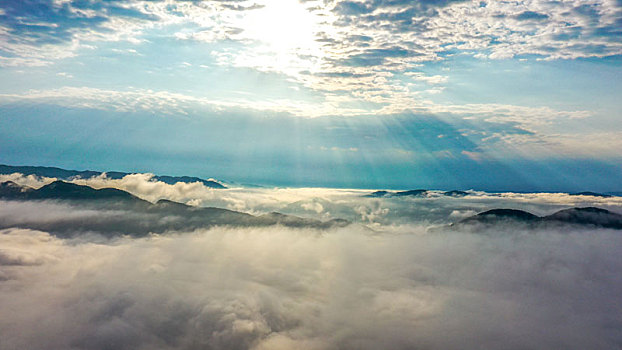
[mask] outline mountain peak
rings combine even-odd
[[[535,215],[525,211],[513,209],[493,209],[475,215],[471,217],[465,219],[460,222],[465,223],[470,223],[474,222],[485,223],[495,223],[509,220],[523,222],[533,222],[541,219]]]
[[[128,192],[117,189],[111,188],[97,189],[87,186],[67,182],[60,180],[58,180],[42,187],[36,191],[39,197],[43,198],[58,199],[139,199]]]
[[[70,180],[78,178],[86,179],[106,174],[107,178],[120,179],[132,173],[119,172],[115,171],[103,172],[87,170],[82,171],[74,170],[68,170],[55,167],[31,166],[13,166],[0,164],[0,174],[5,174],[20,173],[24,175],[33,175],[43,177],[56,178],[60,180]],[[227,187],[214,180],[210,179],[206,180],[201,178],[188,176],[178,176],[156,175],[152,179],[169,184],[174,184],[179,182],[188,183],[200,182],[207,187],[217,189],[223,189]]]
[[[612,195],[599,193],[595,192],[588,191],[584,191],[584,192],[571,193],[570,195],[577,196],[588,196],[601,197],[606,198],[613,197]]]
[[[34,191],[32,188],[26,186],[22,186],[12,181],[7,181],[0,183],[0,198],[12,198],[25,196]]]
[[[540,217],[525,211],[513,209],[494,209],[483,212],[467,218],[453,225],[474,224],[484,224],[489,225],[514,222],[515,223],[522,223],[542,225],[564,224],[585,225],[606,228],[622,229],[622,215],[601,208],[591,207],[583,207],[581,208],[570,208],[561,210],[548,216]]]

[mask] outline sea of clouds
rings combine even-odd
[[[116,181],[104,177],[73,181],[95,187],[118,187],[150,201],[166,198],[198,206],[216,206],[257,214],[273,211],[319,219],[344,218],[354,222],[350,226],[325,230],[276,227],[210,228],[136,238],[121,236],[105,239],[89,232],[64,240],[47,232],[24,228],[26,222],[37,221],[107,219],[119,214],[111,210],[88,209],[58,201],[0,202],[0,222],[6,224],[0,235],[0,349],[502,349],[610,349],[622,347],[622,231],[566,227],[528,230],[503,226],[485,233],[441,229],[443,225],[483,210],[500,207],[524,209],[543,216],[566,207],[593,205],[622,213],[621,199],[557,194],[489,194],[475,191],[463,198],[447,197],[435,192],[428,198],[368,198],[365,190],[236,188],[216,191],[195,183],[170,185],[153,181],[149,174],[135,174]],[[0,176],[0,181],[10,180],[37,188],[54,180],[18,175]]]

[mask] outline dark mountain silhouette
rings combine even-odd
[[[208,187],[212,188],[223,189],[227,187],[215,181],[211,180],[205,180],[197,177],[181,176],[172,176],[158,175],[154,177],[156,180],[161,181],[168,184],[174,184],[178,182],[189,183],[199,182]]]
[[[388,197],[416,197],[425,198],[430,194],[430,190],[420,189],[413,190],[401,191],[392,192],[384,190],[376,191],[364,196],[367,197],[377,198]],[[457,190],[453,190],[442,193],[443,195],[453,197],[462,197],[467,195],[470,193],[466,192]]]
[[[31,192],[31,198],[42,199],[53,199],[94,200],[108,199],[123,200],[142,200],[135,196],[125,191],[117,189],[111,188],[95,189],[88,186],[83,186],[59,180],[51,183]]]
[[[21,186],[13,182],[8,181],[0,184],[0,198],[4,199],[25,200],[39,200],[52,199],[57,200],[110,201],[121,202],[150,204],[150,203],[122,190],[111,188],[95,189],[88,186],[84,186],[57,180],[36,190],[25,186]]]
[[[164,233],[170,231],[188,231],[216,226],[233,226],[237,227],[282,225],[287,227],[323,229],[333,227],[342,227],[349,224],[347,220],[335,219],[326,222],[277,213],[255,216],[245,213],[215,207],[196,207],[164,199],[151,203],[122,190],[110,188],[98,189],[61,181],[56,181],[37,190],[10,182],[0,183],[0,199],[7,200],[32,201],[52,200],[64,203],[81,210],[86,209],[94,211],[92,217],[80,218],[61,217],[44,221],[37,220],[36,215],[29,221],[12,222],[8,219],[0,223],[0,228],[19,227],[46,231],[61,237],[73,237],[85,232],[93,232],[109,237],[125,234],[138,237],[153,233]]]
[[[20,173],[26,175],[32,175],[56,178],[62,180],[69,180],[75,178],[87,179],[96,176],[100,176],[104,172],[86,170],[86,171],[69,170],[53,167],[31,166],[12,166],[0,164],[0,174],[5,174]],[[169,184],[174,184],[178,182],[188,183],[199,182],[207,187],[221,189],[226,187],[218,182],[211,180],[207,180],[196,177],[182,176],[178,177],[174,176],[156,175],[153,179]],[[110,171],[112,172],[106,172],[106,177],[113,179],[120,179],[131,173]]]
[[[188,210],[194,208],[191,206],[186,204],[173,201],[165,199],[160,199],[155,203],[155,207],[156,206],[163,209],[175,211],[173,210]]]
[[[451,190],[453,191],[449,191],[442,193],[446,196],[457,197],[463,197],[469,194],[468,193],[468,192],[456,190]]]
[[[428,194],[428,191],[424,189],[415,189],[417,190],[400,191],[393,194],[393,196],[400,197],[405,196],[424,197]]]
[[[51,177],[62,179],[67,179],[73,177],[89,178],[94,176],[98,176],[102,172],[90,171],[85,171],[67,170],[54,167],[32,166],[13,166],[0,164],[0,174],[4,174],[21,173],[25,175],[31,175]]]
[[[390,194],[389,192],[384,190],[379,190],[381,191],[376,191],[370,194],[366,195],[366,197],[385,197],[389,195]]]
[[[622,215],[603,209],[594,207],[585,207],[583,208],[572,208],[559,211],[551,215],[545,217],[542,219],[549,221],[556,221],[584,225],[591,225],[608,228],[622,229]]]
[[[471,222],[486,223],[495,223],[499,221],[510,220],[524,222],[530,222],[539,221],[540,217],[525,211],[512,209],[493,209],[485,212],[480,213],[476,215],[465,219],[460,222],[465,223]]]
[[[599,193],[587,191],[583,191],[585,192],[572,193],[569,195],[578,196],[582,195],[585,196],[591,196],[607,198],[609,197],[613,197],[612,195]]]
[[[323,222],[319,220],[303,218],[295,216],[290,215],[286,215],[276,212],[270,212],[272,213],[265,214],[258,217],[261,220],[265,220],[267,224],[271,225],[273,224],[277,224],[290,227],[299,227],[301,228],[306,227],[319,228],[342,227],[346,226],[350,223],[346,220],[340,219],[335,219]]]
[[[582,208],[572,208],[561,210],[551,215],[540,217],[525,211],[512,209],[495,209],[480,213],[465,219],[449,226],[456,227],[463,227],[473,225],[480,225],[488,226],[506,224],[512,225],[521,224],[536,227],[544,227],[561,224],[587,226],[617,229],[622,229],[622,215],[604,209],[592,207],[586,207]]]
[[[0,183],[0,198],[25,198],[30,195],[31,191],[35,191],[31,188],[27,187],[23,187],[11,181],[8,181]]]

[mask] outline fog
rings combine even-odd
[[[167,198],[203,206],[236,207],[248,213],[280,212],[321,219],[342,217],[353,221],[348,227],[326,229],[271,227],[218,227],[170,231],[138,238],[124,235],[105,238],[95,232],[83,232],[64,239],[31,227],[62,221],[68,225],[96,219],[99,226],[134,214],[136,220],[164,220],[139,213],[99,209],[61,201],[0,201],[0,283],[0,349],[414,349],[609,349],[622,347],[622,231],[565,226],[530,229],[501,225],[484,232],[448,230],[443,225],[480,211],[497,207],[521,208],[543,215],[568,206],[593,205],[621,212],[619,199],[559,194],[490,194],[473,191],[463,198],[446,197],[434,191],[428,198],[368,198],[369,191],[322,189],[243,189],[211,190],[195,184],[171,185],[150,181],[147,174],[132,179],[110,180],[101,178],[77,181],[113,184],[151,201]]]
[[[622,283],[621,234],[612,231],[538,232],[534,233],[502,232],[495,236],[455,232],[431,234],[416,226],[399,234],[372,235],[354,226],[326,232],[278,228],[248,229],[214,229],[137,239],[121,238],[103,243],[91,243],[87,239],[62,241],[43,232],[9,228],[1,232],[0,304],[4,313],[0,322],[1,348],[6,349],[371,349],[385,348],[460,349],[486,348],[533,349],[612,349],[622,345]]]

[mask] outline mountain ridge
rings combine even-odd
[[[622,215],[610,211],[605,209],[594,207],[575,207],[560,210],[552,214],[544,216],[538,216],[523,210],[513,209],[493,209],[471,216],[449,226],[454,227],[462,227],[470,225],[477,225],[492,226],[507,223],[518,223],[532,226],[536,226],[556,224],[565,224],[587,226],[616,229],[622,229]]]
[[[378,198],[408,197],[426,198],[435,191],[423,189],[415,189],[413,190],[397,191],[393,191],[381,190],[375,191],[365,196],[365,197]],[[457,190],[451,190],[439,193],[445,196],[454,197],[463,197],[470,194],[469,192]]]
[[[103,218],[94,217],[87,220],[69,221],[65,220],[51,221],[40,221],[34,220],[19,223],[18,227],[48,231],[61,237],[72,237],[77,232],[97,232],[109,237],[126,234],[133,236],[144,236],[150,233],[163,233],[171,231],[188,231],[216,226],[248,227],[253,226],[262,227],[278,225],[287,227],[324,229],[350,225],[349,221],[341,219],[323,221],[278,213],[272,213],[256,216],[250,214],[222,208],[210,207],[196,207],[162,198],[155,203],[149,202],[122,190],[110,188],[95,189],[89,186],[75,184],[58,180],[38,189],[22,186],[10,181],[0,183],[0,199],[16,201],[40,201],[51,200],[60,201],[81,209],[94,209],[108,212],[113,211],[113,215]],[[14,227],[12,222],[0,222],[0,229]]]
[[[69,180],[77,178],[86,179],[103,175],[104,174],[111,179],[120,179],[127,175],[136,174],[132,173],[113,171],[103,172],[88,170],[69,170],[56,167],[34,166],[15,166],[0,164],[0,174],[7,174],[20,173],[26,175],[32,175],[44,177],[56,178],[60,180]],[[169,184],[174,184],[179,182],[188,183],[199,182],[208,187],[216,189],[223,189],[227,187],[214,180],[207,180],[197,177],[183,176],[154,175],[153,179]]]

